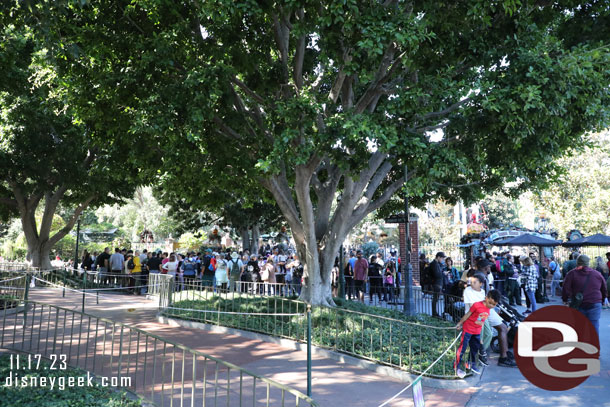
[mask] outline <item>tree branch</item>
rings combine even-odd
[[[280,18],[277,14],[273,14],[274,28],[274,32],[277,46],[280,53],[280,57],[282,62],[282,70],[284,78],[285,83],[289,82],[288,81],[288,58],[289,36],[289,31],[288,26],[285,25],[286,22],[283,16],[280,20]]]
[[[260,178],[259,181],[263,186],[271,192],[283,213],[289,223],[296,240],[298,234],[300,234],[299,238],[304,239],[304,232],[300,222],[299,213],[297,209],[292,195],[292,191],[288,185],[284,166],[282,163],[280,174],[272,176],[268,178]]]
[[[306,40],[307,36],[304,34],[299,37],[297,41],[297,45],[294,60],[294,80],[296,87],[300,90],[303,85],[303,67],[305,50],[306,44]],[[304,9],[299,9],[296,13],[297,18],[299,22],[303,23],[304,17]]]
[[[480,181],[476,182],[475,182],[460,184],[447,184],[435,182],[432,184],[437,185],[441,187],[448,188],[461,188],[471,186],[480,185],[484,183]]]
[[[420,119],[425,120],[432,118],[443,116],[454,111],[460,107],[466,104],[471,101],[473,99],[469,97],[455,103],[448,107],[440,111],[435,112],[431,112],[419,117]]]
[[[336,103],[340,94],[346,75],[344,69],[344,65],[352,61],[352,57],[349,50],[344,50],[342,58],[343,59],[343,63],[339,70],[332,87],[328,98],[335,103]]]
[[[241,114],[246,124],[248,130],[250,134],[253,138],[257,138],[257,134],[250,124],[248,118],[249,114],[241,97],[232,86],[231,88],[232,92],[235,98],[236,103],[235,106],[240,114]]]
[[[96,194],[94,194],[89,196],[86,200],[77,207],[73,215],[65,226],[53,235],[48,241],[48,246],[51,247],[56,244],[60,240],[71,231],[78,218],[83,211],[83,210],[87,208],[91,202],[96,198]]]
[[[213,119],[214,123],[216,123],[219,128],[219,133],[224,135],[232,139],[237,140],[241,140],[242,136],[230,127],[225,124],[223,120],[219,117],[215,115]]]
[[[241,89],[249,96],[253,99],[258,103],[260,104],[264,104],[264,99],[246,85],[246,84],[235,77],[234,76],[231,80],[232,83],[236,85]]]
[[[356,197],[359,197],[363,192],[367,184],[368,184],[375,173],[384,161],[388,158],[387,154],[380,151],[375,151],[371,156],[368,163],[368,166],[361,171],[359,175],[359,178],[354,187],[354,191],[353,192]]]
[[[56,211],[58,205],[61,199],[64,195],[68,188],[65,186],[61,186],[53,194],[49,193],[45,194],[45,206],[41,222],[39,235],[42,241],[46,240],[49,236],[51,229],[54,215]]]
[[[389,79],[390,75],[387,71],[390,66],[392,66],[395,52],[396,52],[396,48],[393,42],[390,42],[387,46],[377,71],[373,80],[369,85],[367,89],[355,105],[355,110],[356,114],[359,114],[365,111],[365,110],[377,95],[381,93],[381,86]]]
[[[422,127],[415,128],[413,132],[416,133],[425,133],[431,131],[433,131],[447,127],[450,123],[448,120],[439,124]]]
[[[373,196],[378,187],[379,187],[392,168],[392,163],[387,159],[380,167],[370,181],[367,186],[366,191],[364,195],[366,199],[370,200]]]
[[[341,100],[342,98],[342,105],[345,112],[353,107],[354,99],[353,85],[354,79],[353,75],[350,75],[345,78],[343,85],[342,92]]]

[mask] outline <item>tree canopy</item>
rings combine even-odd
[[[75,51],[63,48],[56,40],[61,34],[61,24],[67,23],[58,13],[52,14],[50,20],[43,19],[54,9],[47,4],[37,6],[37,13],[27,9],[26,3],[3,4],[0,10],[0,66],[4,77],[0,84],[0,215],[5,219],[15,215],[20,217],[28,247],[28,259],[36,266],[49,267],[49,250],[69,232],[84,209],[88,207],[118,201],[122,196],[133,193],[134,185],[139,181],[138,156],[133,153],[131,141],[125,138],[127,120],[123,121],[104,102],[99,91],[90,83],[68,72],[65,54]],[[60,205],[73,207],[72,213],[60,230],[52,229],[54,216]],[[36,209],[41,205],[45,206],[40,220],[36,219]]]
[[[86,78],[121,119],[129,120],[133,134],[145,134],[168,147],[155,170],[175,172],[175,148],[187,142],[194,144],[205,162],[222,169],[224,177],[254,179],[270,192],[290,226],[301,258],[306,264],[303,298],[315,304],[330,304],[330,272],[335,255],[346,234],[368,214],[379,209],[393,210],[389,200],[405,185],[415,204],[443,194],[443,199],[469,201],[506,185],[517,191],[544,186],[559,173],[555,159],[570,146],[583,146],[583,133],[608,125],[609,9],[605,1],[582,3],[571,1],[485,1],[453,2],[396,0],[361,2],[354,0],[299,1],[242,1],[168,2],[153,0],[125,0],[108,3],[62,2],[39,6],[61,14],[61,36],[56,37],[71,78]],[[198,166],[197,160],[182,166]]]

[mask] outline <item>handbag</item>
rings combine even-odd
[[[576,293],[571,297],[569,306],[572,308],[577,309],[581,306],[584,296],[584,292],[588,284],[590,276],[591,276],[591,272],[590,271],[585,281],[585,283],[581,291]]]
[[[264,281],[269,279],[269,272],[267,268],[265,266],[262,270],[261,275],[261,279]]]

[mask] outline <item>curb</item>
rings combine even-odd
[[[306,344],[298,342],[288,339],[275,337],[259,333],[197,322],[165,317],[157,313],[157,322],[175,327],[179,326],[183,327],[203,330],[211,332],[228,334],[275,344],[279,345],[285,348],[306,352],[307,348]],[[381,365],[373,362],[312,345],[312,354],[322,356],[343,363],[350,365],[355,366],[411,384],[418,376],[399,369],[388,366]],[[421,381],[424,386],[439,389],[460,390],[478,386],[482,375],[473,375],[463,379],[447,380],[422,377]]]

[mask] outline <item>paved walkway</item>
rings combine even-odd
[[[271,343],[239,336],[165,325],[156,321],[157,303],[142,297],[112,294],[106,294],[96,306],[94,298],[88,298],[85,312],[129,324],[154,334],[232,363],[306,393],[306,354]],[[574,406],[591,404],[597,406],[610,407],[610,352],[608,348],[610,333],[610,311],[603,310],[600,328],[602,341],[601,362],[601,372],[578,387],[569,391],[559,393],[542,390],[529,383],[516,368],[497,367],[497,355],[492,356],[490,366],[486,368],[476,386],[459,390],[454,390],[423,387],[426,407],[444,406],[453,407],[463,406],[476,407],[520,405],[525,407],[534,406]],[[406,383],[368,370],[316,355],[313,360],[313,398],[322,406],[377,406],[404,388]],[[80,309],[82,296],[68,293],[65,298],[61,298],[61,290],[48,290],[34,289],[29,297],[33,300]],[[388,406],[413,406],[411,390],[407,390],[403,395]],[[559,304],[557,300],[542,306]]]

